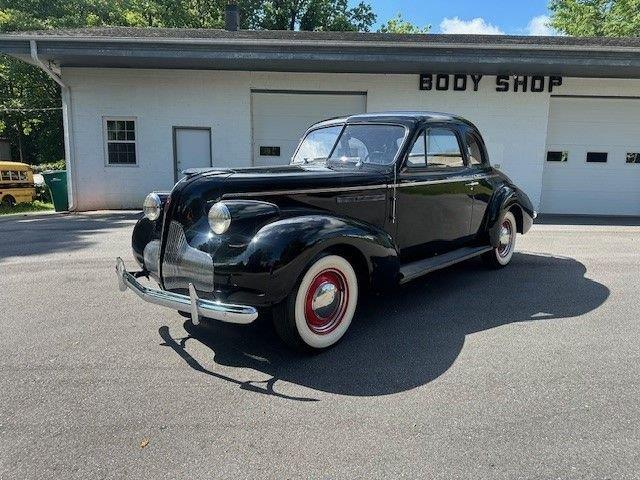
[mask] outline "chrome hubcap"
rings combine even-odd
[[[512,243],[513,233],[513,227],[509,221],[505,220],[501,226],[499,240],[498,254],[502,257],[506,257],[510,252]]]
[[[337,286],[335,284],[328,282],[323,282],[316,290],[313,296],[312,304],[312,308],[314,312],[318,317],[323,318],[329,317],[335,310],[340,300],[340,293]]]
[[[305,299],[305,316],[308,327],[316,334],[323,335],[330,333],[340,324],[343,318],[348,304],[349,294],[349,290],[347,282],[344,276],[340,271],[333,269],[327,269],[317,275],[308,287]]]

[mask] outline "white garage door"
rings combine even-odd
[[[366,112],[366,93],[305,93],[252,91],[253,162],[257,166],[288,164],[301,137],[307,128],[314,123],[333,117]]]
[[[547,153],[544,165],[541,211],[545,213],[622,215],[640,215],[640,99],[551,98],[547,143]]]

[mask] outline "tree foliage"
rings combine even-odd
[[[551,26],[564,33],[575,36],[640,36],[640,0],[551,0],[550,9],[552,13]]]
[[[7,32],[59,28],[72,28],[110,26],[207,28],[222,28],[224,24],[224,10],[228,0],[1,0],[0,5],[0,32]],[[59,87],[43,72],[35,67],[5,56],[0,56],[0,135],[10,139],[17,158],[35,164],[56,160],[64,156],[60,94]],[[351,8],[346,0],[238,0],[241,17],[241,27],[247,29],[350,31],[369,31],[377,19],[369,5],[363,2]]]
[[[64,153],[60,93],[58,86],[41,70],[15,59],[5,57],[0,60],[0,135],[10,140],[14,151],[14,158],[30,163],[40,163],[62,158]]]
[[[412,34],[429,33],[431,26],[431,24],[421,28],[404,19],[400,12],[396,16],[388,20],[379,30],[382,33]]]

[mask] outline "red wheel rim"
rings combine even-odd
[[[325,335],[335,330],[343,320],[347,307],[349,299],[349,289],[347,281],[343,273],[336,269],[325,269],[314,277],[307,290],[305,297],[305,318],[307,325],[312,332],[321,335]]]

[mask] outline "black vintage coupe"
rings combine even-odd
[[[133,231],[133,254],[143,270],[130,274],[119,257],[116,268],[121,290],[131,289],[144,300],[180,311],[198,325],[201,317],[242,324],[253,322],[261,311],[272,308],[275,328],[284,342],[297,349],[316,351],[332,346],[345,334],[354,316],[359,296],[367,289],[382,290],[478,255],[491,267],[505,267],[513,256],[517,233],[527,233],[536,215],[529,198],[504,175],[490,166],[485,146],[477,127],[462,118],[431,112],[390,112],[331,119],[312,126],[303,137],[289,166],[191,171],[168,193],[153,192],[144,201],[144,214]],[[155,278],[161,289],[150,289],[137,281],[140,276]]]

